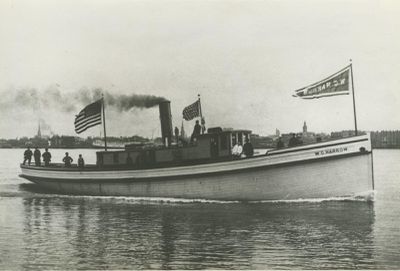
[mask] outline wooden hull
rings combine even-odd
[[[138,170],[97,170],[57,169],[28,166],[21,166],[22,172],[21,176],[45,188],[65,194],[120,196],[177,198],[198,199],[255,201],[257,200],[288,200],[353,196],[374,190],[373,177],[372,150],[369,135],[362,136],[273,151],[266,155],[245,159],[224,162],[187,166]]]

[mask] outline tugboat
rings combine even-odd
[[[268,152],[250,157],[238,157],[233,155],[232,148],[237,143],[241,144],[250,139],[251,131],[242,129],[234,130],[217,127],[208,129],[204,134],[200,134],[194,142],[183,146],[173,145],[172,120],[169,101],[162,101],[159,105],[163,146],[154,147],[144,146],[126,146],[124,150],[112,151],[98,151],[96,165],[87,165],[83,168],[75,167],[64,167],[59,164],[52,164],[48,167],[21,165],[21,177],[33,182],[40,186],[59,193],[77,195],[116,196],[151,197],[243,201],[278,200],[288,200],[362,196],[374,190],[371,140],[369,134],[293,147],[269,150]]]
[[[373,158],[370,134],[357,136],[357,126],[352,63],[348,66],[320,81],[297,90],[293,96],[303,99],[316,99],[339,95],[350,95],[350,78],[351,80],[354,114],[355,136],[351,137],[286,148],[273,149],[263,154],[243,158],[235,155],[233,147],[251,139],[249,130],[241,130],[223,129],[219,127],[208,129],[206,133],[198,135],[195,141],[190,144],[182,146],[172,145],[172,119],[169,101],[160,101],[159,105],[163,146],[150,148],[126,146],[123,151],[97,151],[97,163],[83,168],[74,167],[68,168],[53,164],[49,167],[21,165],[22,174],[20,176],[56,192],[68,194],[116,196],[151,197],[248,201],[273,200],[321,199],[341,197],[361,197],[372,200],[374,195]],[[100,106],[95,104],[88,112],[94,113],[82,124],[85,114],[77,116],[78,132],[101,123]],[[201,113],[200,98],[197,102],[185,108],[183,115],[191,118],[192,112]],[[104,123],[104,106],[102,106]]]

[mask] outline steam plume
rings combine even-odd
[[[55,109],[67,113],[76,113],[86,105],[101,98],[103,94],[107,106],[115,109],[120,112],[128,111],[134,108],[143,109],[153,107],[166,100],[165,98],[152,95],[147,95],[133,94],[129,95],[121,94],[112,94],[99,88],[95,89],[82,88],[79,90],[72,92],[63,92],[60,90],[58,85],[52,85],[42,91],[40,91],[34,88],[24,88],[7,91],[2,91],[1,97],[6,97],[0,101],[0,111],[6,111],[10,109],[28,109],[34,112],[39,113],[47,109]]]
[[[109,106],[114,107],[120,111],[127,111],[133,108],[141,108],[139,109],[149,108],[153,107],[166,100],[165,98],[151,95],[139,95],[135,94],[131,95],[112,95],[106,92],[105,97],[106,104]]]

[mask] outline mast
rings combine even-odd
[[[105,106],[104,97],[102,93],[102,110],[103,120],[104,136],[105,147],[105,151],[107,151],[107,147],[106,132],[105,116]]]
[[[200,98],[200,94],[198,94],[199,110],[200,115],[201,131],[203,135],[204,133],[205,128],[204,126],[202,113],[201,104]]]
[[[201,119],[202,117],[201,102],[200,101],[200,94],[198,94],[199,109],[200,117]]]
[[[350,58],[350,67],[351,75],[352,89],[353,105],[354,116],[355,132],[356,137],[358,135],[357,124],[356,113],[355,96],[354,85],[353,74],[352,61]]]

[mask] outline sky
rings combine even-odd
[[[400,1],[335,0],[249,1],[192,1],[64,0],[50,1],[0,0],[0,138],[12,138],[35,135],[40,121],[44,133],[75,135],[73,122],[76,115],[99,91],[118,98],[134,95],[152,95],[170,100],[174,126],[182,127],[182,109],[196,100],[199,93],[207,128],[216,126],[249,129],[260,135],[274,134],[276,128],[284,133],[301,131],[305,120],[309,131],[320,132],[354,129],[352,95],[307,100],[291,97],[295,90],[318,81],[349,65],[351,58],[353,64],[355,97],[358,128],[362,130],[400,130],[400,15]],[[139,136],[160,137],[159,108],[134,108],[122,111],[110,106],[106,110],[107,136]],[[78,136],[100,136],[102,127],[97,126]],[[186,132],[191,132],[194,121],[183,121]]]

